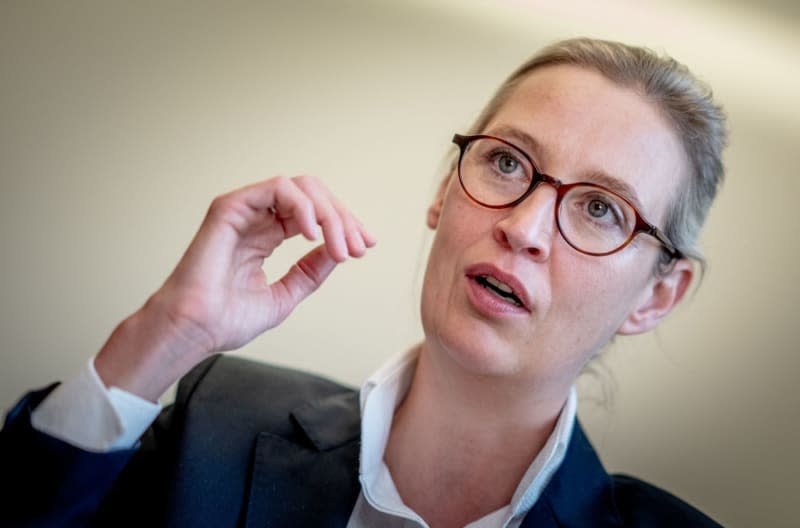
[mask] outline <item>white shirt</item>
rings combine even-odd
[[[362,489],[348,523],[348,528],[363,528],[379,526],[386,528],[428,528],[427,522],[403,503],[383,457],[395,410],[408,391],[417,361],[417,353],[413,350],[391,359],[366,380],[361,389],[360,398],[362,425],[359,477]],[[103,452],[132,446],[157,416],[161,407],[115,387],[107,389],[98,376],[91,359],[78,376],[56,388],[34,411],[31,419],[34,428],[85,450]],[[467,528],[518,528],[522,521],[562,462],[573,429],[577,398],[573,387],[551,435],[522,478],[509,504],[469,524]]]

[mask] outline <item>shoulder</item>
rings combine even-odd
[[[603,526],[649,528],[663,528],[686,527],[712,528],[721,526],[708,517],[677,497],[657,487],[636,478],[625,475],[609,475],[603,466],[578,420],[576,420],[567,451],[561,465],[543,492],[542,496],[561,526]],[[540,519],[533,516],[529,526],[535,526]]]
[[[345,401],[348,412],[358,414],[357,390],[323,377],[292,369],[280,367],[231,355],[217,355],[199,364],[182,379],[179,385],[173,412],[182,413],[182,420],[195,427],[230,427],[229,433],[241,429],[252,431],[270,431],[281,436],[291,435],[294,430],[292,416],[297,410],[316,403],[333,399]]]
[[[216,355],[200,363],[181,380],[176,401],[205,399],[212,395],[215,402],[221,399],[234,398],[259,399],[263,404],[265,396],[280,401],[301,401],[316,397],[324,398],[341,392],[356,392],[352,388],[323,377],[305,372],[229,355]]]
[[[615,503],[625,526],[680,527],[717,528],[721,526],[704,514],[679,498],[660,488],[634,477],[626,475],[612,475]]]

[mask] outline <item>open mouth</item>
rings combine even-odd
[[[494,294],[498,297],[518,307],[524,307],[522,302],[513,292],[512,288],[506,284],[488,275],[478,275],[474,277],[477,283]]]

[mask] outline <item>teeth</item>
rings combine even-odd
[[[512,288],[505,284],[489,276],[484,276],[485,280],[494,287],[506,293],[512,294],[513,292]]]
[[[508,285],[488,276],[482,275],[475,278],[485,288],[500,298],[517,306],[522,307],[523,305],[519,298],[514,294],[512,289]]]

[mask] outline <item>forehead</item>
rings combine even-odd
[[[631,187],[644,208],[642,212],[652,221],[659,221],[686,174],[686,156],[675,132],[653,103],[631,89],[617,85],[597,72],[573,66],[558,65],[545,67],[532,72],[516,86],[488,123],[484,132],[506,138],[528,151],[542,171],[565,182],[602,180],[611,177]]]

